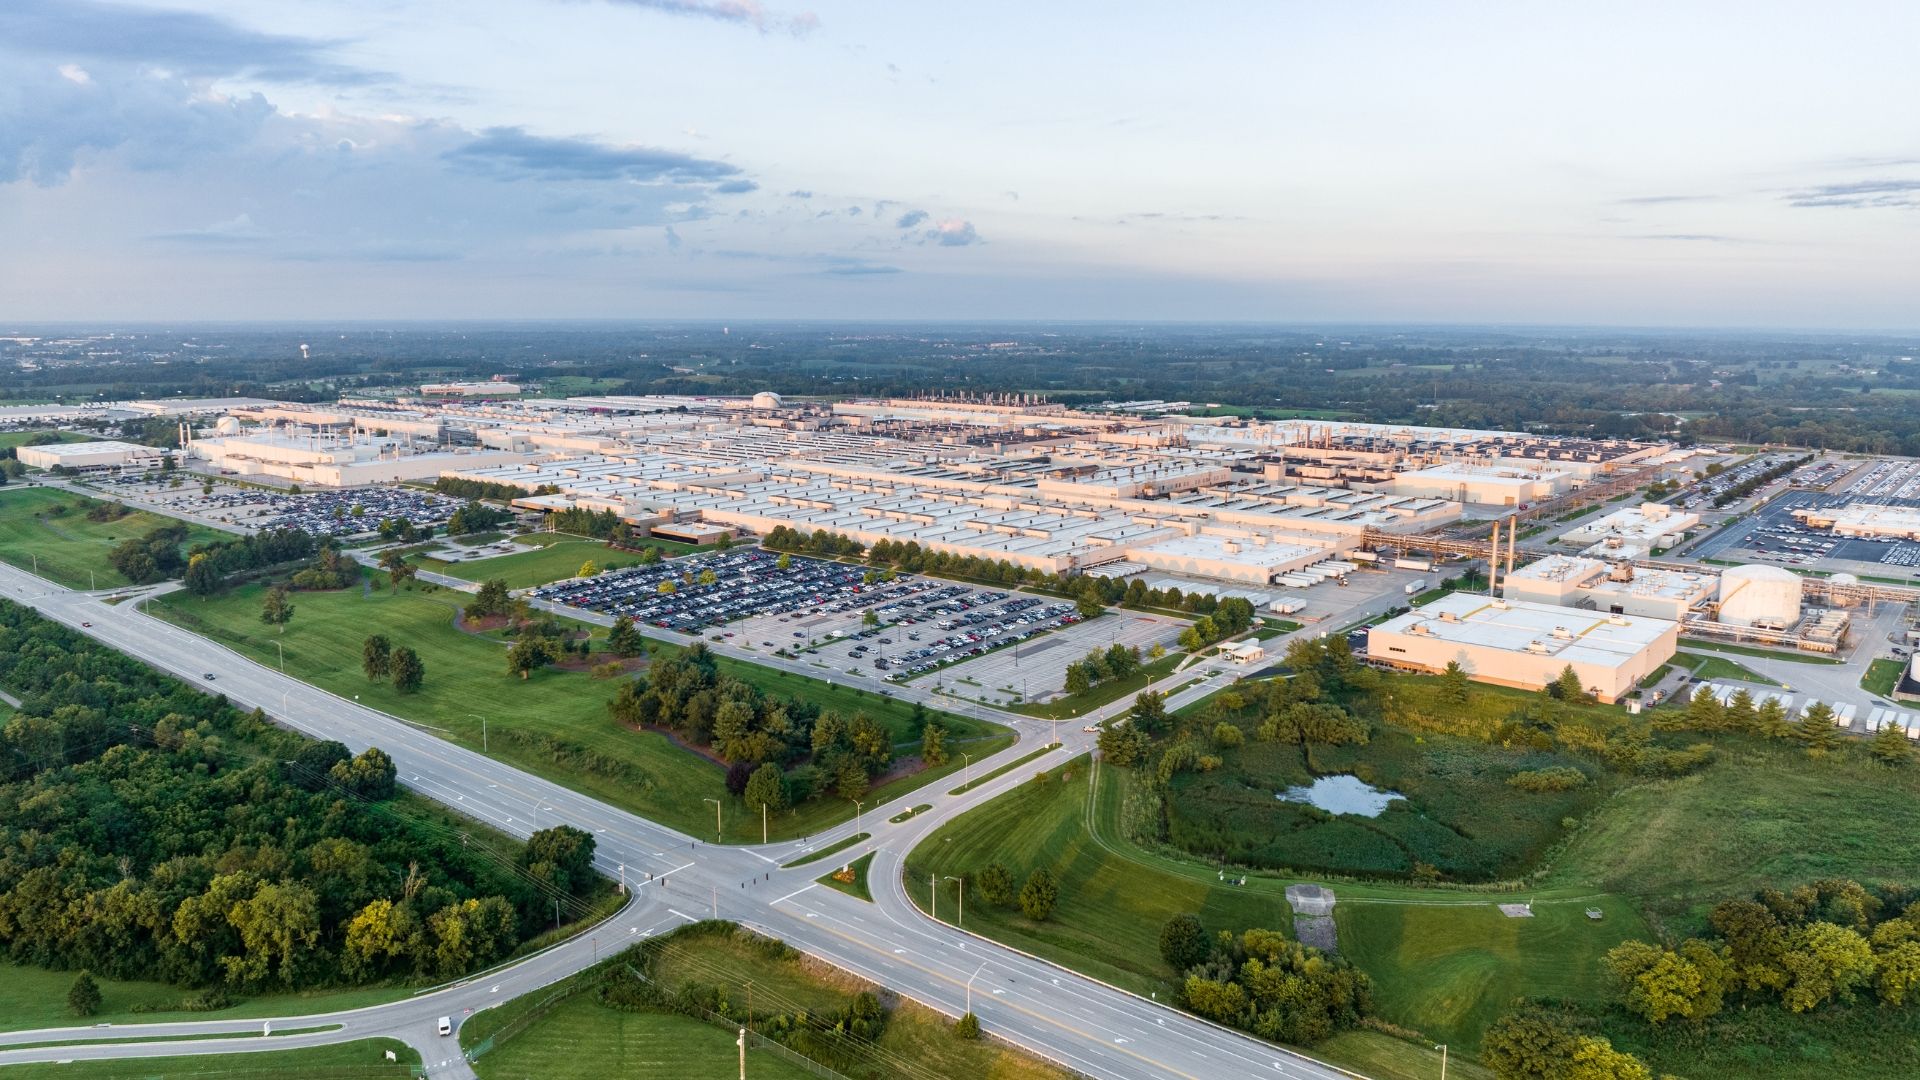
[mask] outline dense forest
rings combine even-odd
[[[1795,443],[1850,451],[1919,453],[1920,340],[1889,336],[1569,329],[1038,324],[890,326],[761,323],[735,327],[661,324],[476,324],[450,327],[125,330],[88,336],[64,328],[39,340],[0,341],[1,399],[246,395],[314,401],[347,394],[409,391],[427,379],[508,376],[548,393],[866,395],[935,392],[1031,391],[1074,406],[1148,398],[1222,406],[1241,413],[1561,432]],[[301,360],[302,342],[313,342],[311,360]]]
[[[460,974],[502,958],[554,921],[558,908],[577,916],[594,890],[591,836],[565,826],[536,835],[516,859],[497,838],[473,837],[444,814],[395,791],[394,764],[376,747],[354,757],[339,743],[314,742],[196,690],[10,602],[0,601],[0,682],[22,700],[0,733],[0,943],[15,962],[207,988],[207,1005],[217,1005],[225,993]]]

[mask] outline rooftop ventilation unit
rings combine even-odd
[[[1526,652],[1545,655],[1551,652],[1550,648],[1543,642],[1537,639],[1529,642],[1525,647]]]

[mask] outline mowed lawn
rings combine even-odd
[[[589,992],[568,999],[520,1033],[475,1061],[474,1070],[484,1080],[599,1080],[603,1078],[656,1078],[660,1080],[731,1080],[738,1075],[738,1053],[733,1032],[680,1014],[620,1011],[600,1005]],[[746,1074],[759,1080],[805,1080],[812,1073],[766,1050],[748,1049]]]
[[[711,836],[712,818],[706,798],[726,799],[723,837],[730,842],[759,842],[761,821],[725,790],[722,767],[657,733],[631,731],[611,721],[605,707],[618,682],[549,668],[522,680],[507,673],[503,639],[458,630],[453,621],[467,594],[421,585],[396,592],[390,588],[295,593],[293,618],[282,634],[259,620],[265,587],[256,583],[207,599],[176,592],[149,603],[147,611],[226,644],[263,663],[278,667],[283,648],[286,672],[322,688],[433,728],[435,733],[476,751],[482,747],[484,721],[487,752],[503,761],[688,833]],[[893,729],[897,745],[911,738],[908,705],[878,695],[722,658],[721,669],[758,684],[765,692],[817,702],[823,709],[866,712]],[[416,694],[400,694],[387,683],[366,680],[360,662],[364,639],[376,631],[416,650],[424,660],[425,686]],[[824,798],[773,817],[772,839],[808,834],[852,815],[851,804]],[[955,740],[978,739],[975,761],[1010,744],[1011,735],[995,725],[941,713]],[[875,788],[869,806],[961,769],[957,753],[949,763]],[[903,755],[918,749],[910,743],[896,750]]]
[[[40,430],[38,431],[22,431],[0,432],[0,449],[24,446],[31,440],[49,433],[57,437],[58,442],[65,443],[93,441],[101,437],[76,432],[55,430],[51,431]]]
[[[98,501],[53,488],[29,488],[16,483],[0,488],[0,560],[33,571],[37,562],[39,575],[69,588],[82,589],[119,587],[131,584],[108,562],[108,553],[123,540],[135,539],[162,525],[179,524],[175,519],[137,509],[111,522],[88,521],[87,512]],[[226,534],[199,525],[188,525],[183,550],[198,544],[226,538]],[[68,508],[64,514],[49,517],[48,511],[63,505]]]
[[[0,1066],[0,1078],[11,1080],[131,1080],[202,1078],[307,1078],[311,1080],[360,1080],[364,1078],[404,1078],[414,1076],[420,1056],[399,1040],[379,1038],[301,1049],[242,1053]],[[398,1060],[390,1063],[384,1057],[391,1050]]]
[[[558,534],[525,534],[515,538],[521,544],[539,544],[538,549],[472,560],[448,561],[428,555],[416,555],[410,559],[423,569],[468,581],[503,579],[511,589],[524,589],[574,577],[585,563],[592,561],[601,572],[637,565],[642,561],[639,553],[617,550],[598,540]],[[667,555],[690,553],[696,548],[650,540],[634,542],[657,548]]]
[[[413,991],[406,987],[381,987],[252,996],[228,1008],[212,1011],[185,1011],[176,1006],[195,995],[195,990],[158,982],[113,979],[95,976],[102,995],[102,1009],[86,1023],[153,1023],[187,1020],[228,1019],[305,1014],[356,1008],[407,998]],[[0,1031],[71,1026],[78,1022],[64,1003],[76,973],[0,962]]]

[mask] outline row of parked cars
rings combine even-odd
[[[973,656],[1081,621],[1074,604],[1026,596],[1008,598],[1008,593],[980,593],[981,600],[959,611],[935,611],[917,615],[903,615],[896,624],[904,628],[928,622],[943,635],[919,645],[924,632],[906,629],[903,643],[913,646],[894,654],[884,654],[872,661],[875,668],[891,672],[885,678],[897,682],[967,656]],[[880,637],[881,645],[892,643],[887,636]]]

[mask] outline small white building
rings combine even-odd
[[[1457,661],[1474,680],[1532,690],[1544,689],[1570,665],[1588,690],[1605,703],[1619,700],[1676,652],[1679,624],[1673,621],[1495,598],[1480,594],[1455,592],[1373,628],[1368,633],[1367,658],[1412,670],[1437,673]]]
[[[1680,542],[1686,532],[1699,526],[1700,516],[1659,503],[1647,502],[1635,507],[1627,507],[1582,524],[1566,533],[1563,538],[1567,542],[1599,545],[1610,544],[1617,548],[1629,546],[1644,550],[1669,548]]]
[[[1266,654],[1264,647],[1256,639],[1223,643],[1219,647],[1220,654],[1236,663],[1244,665],[1257,662],[1265,658]]]
[[[1830,529],[1835,535],[1882,539],[1920,539],[1920,509],[1875,503],[1852,503],[1834,508],[1812,507],[1795,509],[1791,514],[1809,527]]]

